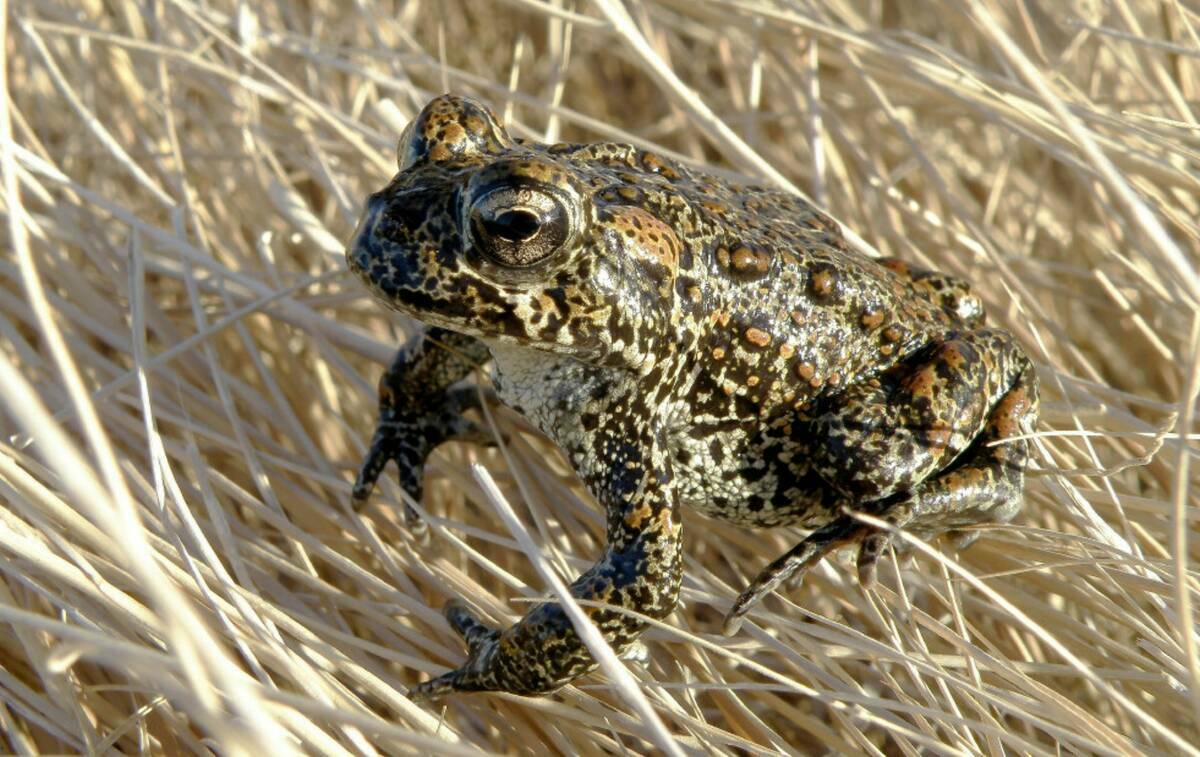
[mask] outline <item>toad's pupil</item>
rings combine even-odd
[[[489,236],[512,242],[523,242],[535,237],[540,228],[539,219],[532,213],[520,210],[509,210],[494,218],[484,220],[484,227]]]

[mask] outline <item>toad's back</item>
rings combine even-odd
[[[699,360],[706,366],[701,374],[714,389],[713,404],[697,404],[696,410],[722,412],[722,396],[738,398],[744,409],[756,406],[755,416],[771,416],[784,407],[791,410],[883,370],[951,328],[966,325],[951,315],[957,301],[939,308],[928,295],[884,265],[849,249],[832,221],[800,199],[778,192],[752,188],[728,193],[726,204],[706,203],[700,208],[707,226],[717,230],[711,242],[699,246],[700,263],[706,269],[699,295],[681,265],[680,288],[703,303],[697,311],[701,325]]]
[[[672,219],[672,230],[683,237],[674,293],[686,315],[679,343],[695,341],[688,381],[681,383],[674,405],[671,444],[687,502],[702,512],[746,525],[809,524],[827,519],[833,502],[799,493],[792,483],[812,473],[803,459],[781,466],[777,458],[787,454],[794,417],[818,407],[822,398],[838,395],[844,388],[882,375],[918,350],[954,330],[975,327],[982,321],[981,305],[962,283],[942,274],[915,270],[894,260],[876,261],[849,249],[833,221],[800,198],[759,187],[745,187],[680,170],[671,190],[690,200],[685,207],[650,191],[638,197],[656,217]]]

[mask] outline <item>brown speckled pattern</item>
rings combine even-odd
[[[861,509],[924,536],[1011,518],[1020,507],[1027,442],[989,443],[1032,430],[1037,411],[1037,384],[1030,362],[1007,332],[983,326],[982,304],[957,279],[895,261],[876,261],[849,250],[835,222],[798,198],[765,188],[734,185],[625,144],[535,144],[513,141],[490,111],[471,99],[444,95],[432,101],[405,131],[398,149],[400,173],[371,198],[347,253],[350,266],[384,303],[435,327],[401,352],[381,383],[381,422],[354,491],[363,502],[387,460],[396,459],[404,488],[418,498],[423,461],[433,446],[448,438],[480,438],[460,414],[470,403],[453,384],[490,357],[499,399],[523,414],[564,449],[575,469],[607,513],[607,547],[594,566],[572,584],[574,595],[662,619],[676,604],[681,578],[680,505],[746,526],[800,525],[815,532],[760,574],[729,611],[727,630],[762,596],[842,543],[860,541],[859,576],[868,583],[887,539],[844,512]],[[503,632],[482,624],[460,603],[450,604],[445,616],[469,645],[464,666],[412,690],[418,700],[457,691],[494,690],[536,695],[554,690],[595,667],[558,604],[543,603]],[[585,610],[619,652],[632,646],[646,624],[611,610],[587,606]]]

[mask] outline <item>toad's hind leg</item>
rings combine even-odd
[[[1003,396],[989,417],[983,432],[961,458],[946,470],[922,482],[879,513],[880,517],[893,526],[902,527],[926,539],[948,531],[952,533],[959,548],[969,545],[981,533],[977,530],[959,531],[964,528],[985,523],[1007,523],[1021,508],[1025,468],[1029,454],[1029,441],[1022,436],[1032,433],[1038,411],[1038,390],[1035,376],[1030,367],[1023,371],[1012,389]],[[873,584],[878,557],[892,541],[893,532],[872,529],[862,540],[857,565],[861,584]]]
[[[947,467],[899,492],[886,492],[881,481],[866,484],[884,493],[881,498],[863,501],[859,507],[864,512],[925,537],[985,522],[1008,522],[1020,508],[1024,469],[1028,456],[1028,441],[1010,438],[1031,432],[1037,416],[1038,399],[1036,378],[1026,357],[1014,348],[1001,362],[989,361],[991,368],[1003,368],[1010,363],[1016,374],[1006,390],[990,408],[968,446]],[[861,582],[867,586],[873,581],[877,559],[890,542],[891,532],[873,529],[850,514],[844,514],[818,529],[802,542],[765,568],[736,600],[725,619],[725,633],[735,632],[743,615],[759,600],[793,575],[801,574],[839,546],[860,542],[858,568]],[[937,360],[916,366],[913,376],[937,364]],[[960,418],[957,423],[973,424],[970,418]]]
[[[1029,368],[1029,362],[1009,333],[995,328],[951,333],[944,340],[929,344],[883,375],[847,387],[839,394],[826,398],[806,422],[797,425],[797,440],[805,445],[812,468],[830,487],[855,504],[880,501],[913,488],[918,483],[949,467],[979,437],[997,404]]]

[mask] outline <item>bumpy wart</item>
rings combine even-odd
[[[384,303],[433,327],[403,349],[381,382],[381,419],[354,491],[362,503],[388,460],[396,460],[402,486],[419,499],[424,458],[447,439],[486,439],[463,414],[478,400],[476,389],[453,386],[476,366],[491,360],[496,395],[554,439],[607,514],[607,546],[595,565],[571,585],[586,611],[618,652],[631,647],[646,623],[619,610],[662,619],[676,604],[681,578],[680,505],[748,527],[795,525],[814,529],[810,536],[765,569],[735,601],[727,618],[727,631],[764,595],[841,544],[859,543],[859,578],[868,583],[888,539],[849,514],[861,510],[926,537],[949,531],[966,544],[975,524],[1007,521],[1019,510],[1028,443],[1012,438],[1031,431],[1037,414],[1037,384],[1030,362],[1009,333],[985,326],[981,301],[955,278],[892,260],[873,260],[848,249],[836,223],[804,201],[778,191],[728,182],[622,143],[540,145],[513,139],[485,105],[449,94],[431,101],[401,136],[398,175],[370,198],[347,254],[350,267]],[[417,699],[458,691],[549,692],[592,670],[594,663],[558,604],[540,604],[514,626],[501,631],[483,624],[461,603],[450,604],[445,616],[468,644],[466,664],[412,690]]]

